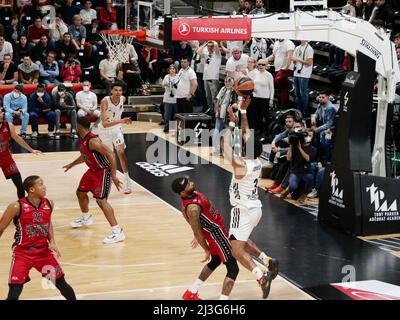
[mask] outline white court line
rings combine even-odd
[[[88,296],[93,296],[104,295],[111,294],[109,295],[118,294],[128,293],[145,292],[151,292],[163,290],[167,290],[183,288],[187,288],[191,286],[191,284],[188,285],[172,286],[153,288],[134,289],[124,290],[112,291],[96,292],[90,293],[76,294],[77,298],[80,298]],[[46,297],[26,299],[27,300],[46,300],[65,299],[61,296],[52,296],[50,297]],[[220,282],[216,283],[205,283],[201,286],[204,287],[216,286],[220,286],[223,284]],[[255,282],[255,280],[239,280],[241,281],[236,281],[235,284],[242,283],[243,283]]]
[[[379,245],[379,246],[392,247],[398,249],[399,249],[399,246],[390,245],[385,243],[378,242],[370,240],[364,240],[367,242]]]
[[[78,267],[97,268],[125,268],[132,267],[130,268],[146,267],[155,266],[166,265],[166,263],[165,262],[157,263],[141,264],[121,265],[108,265],[88,264],[80,264],[64,262],[60,262],[61,265],[65,265]]]

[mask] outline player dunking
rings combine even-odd
[[[246,112],[250,101],[248,98],[240,103],[241,124],[246,144],[247,158],[235,154],[231,146],[230,140],[232,136],[230,130],[234,129],[235,124],[230,122],[229,127],[224,136],[224,157],[233,165],[233,174],[229,190],[230,200],[232,206],[230,228],[229,232],[232,248],[233,256],[247,269],[252,272],[259,283],[262,290],[264,299],[268,297],[272,280],[278,275],[278,261],[269,257],[257,247],[255,243],[249,239],[253,229],[256,227],[262,215],[261,204],[258,193],[258,185],[261,172],[262,164],[259,158],[263,150],[262,143],[258,140],[254,140],[254,150],[250,153],[250,140],[249,129]],[[269,271],[264,273],[256,264],[253,260],[251,255],[258,257],[267,266]]]
[[[131,181],[129,176],[129,172],[127,160],[125,152],[126,145],[125,144],[121,124],[131,124],[132,120],[129,118],[122,118],[122,114],[124,109],[124,104],[126,99],[122,94],[123,89],[122,84],[115,82],[112,86],[111,96],[104,97],[101,102],[101,120],[98,131],[99,138],[103,141],[104,144],[112,150],[115,149],[118,156],[125,179],[124,183],[123,192],[127,194],[131,193]]]
[[[32,149],[16,132],[14,127],[12,123],[9,123],[4,120],[4,112],[2,107],[0,107],[0,166],[6,179],[11,179],[16,187],[18,199],[24,198],[25,193],[23,187],[22,178],[17,166],[11,155],[10,148],[10,143],[11,137],[15,141],[22,147],[30,152],[34,154],[40,154],[41,151]]]
[[[77,228],[93,224],[92,216],[89,213],[89,198],[87,193],[91,192],[112,228],[111,234],[104,239],[103,243],[107,244],[119,242],[124,240],[125,236],[122,229],[118,224],[114,214],[114,210],[107,200],[111,187],[111,179],[119,191],[121,184],[116,175],[116,162],[113,153],[94,133],[90,132],[90,121],[85,117],[79,117],[77,125],[77,131],[80,137],[80,151],[81,155],[73,162],[63,167],[66,172],[73,167],[84,162],[89,168],[83,176],[76,192],[81,210],[82,216],[70,223],[72,228]]]
[[[60,253],[56,245],[51,218],[54,206],[53,202],[45,198],[46,194],[46,187],[42,179],[38,176],[28,176],[23,183],[23,188],[27,193],[27,197],[19,200],[9,205],[4,214],[0,220],[0,237],[11,222],[13,220],[16,227],[15,240],[13,247],[13,257],[10,271],[8,300],[17,300],[22,292],[24,283],[30,281],[29,274],[30,270],[34,268],[42,274],[42,276],[52,281],[64,297],[68,300],[76,300],[74,291],[70,285],[65,281],[64,274],[59,264],[56,259],[60,257]]]
[[[238,274],[239,270],[236,260],[232,257],[230,244],[227,231],[224,225],[223,219],[220,213],[212,204],[206,196],[195,190],[194,183],[184,176],[173,181],[172,186],[172,190],[181,196],[183,216],[190,225],[193,231],[195,237],[192,242],[192,247],[196,248],[199,243],[206,253],[202,262],[207,262],[211,258],[209,262],[203,269],[198,278],[191,287],[183,295],[183,300],[201,300],[198,295],[198,291],[201,286],[213,272],[221,263],[225,264],[227,270],[227,274],[224,281],[220,298],[222,300],[228,300]]]

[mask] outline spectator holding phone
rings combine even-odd
[[[4,98],[3,103],[5,111],[5,119],[7,122],[12,123],[14,118],[20,118],[22,122],[21,128],[19,134],[22,138],[27,139],[26,130],[28,125],[29,119],[27,104],[27,98],[22,92],[24,86],[17,84],[13,91],[5,95]]]

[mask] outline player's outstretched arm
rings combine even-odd
[[[32,148],[16,133],[15,128],[13,124],[9,123],[10,132],[11,136],[17,143],[19,145],[31,153],[36,154],[41,154],[43,153],[39,150],[36,150]]]
[[[18,201],[9,205],[3,215],[0,220],[0,237],[1,237],[5,230],[9,225],[14,218],[17,217],[20,211],[20,204]]]
[[[112,177],[113,182],[117,188],[119,192],[122,187],[122,182],[117,178],[116,171],[117,166],[116,163],[115,157],[113,151],[108,148],[105,144],[103,144],[99,138],[89,139],[89,149],[93,151],[95,150],[101,154],[106,157],[110,164],[111,175]]]
[[[205,252],[205,256],[202,262],[205,262],[209,260],[210,256],[210,249],[203,235],[200,222],[201,207],[199,205],[195,204],[190,204],[187,208],[187,214],[189,221],[189,223],[193,231],[195,237],[198,243],[203,248]]]
[[[119,124],[130,124],[133,122],[132,121],[129,117],[123,118],[120,120],[112,121],[108,122],[107,119],[107,102],[105,98],[103,98],[101,102],[101,116],[102,126],[105,128],[107,128],[115,126]],[[126,99],[125,96],[124,99]]]
[[[241,127],[244,139],[247,143],[249,136],[250,138],[250,130],[247,117],[247,108],[249,107],[251,100],[250,96],[247,97],[239,103],[240,111],[241,123]]]
[[[235,124],[233,120],[237,120],[232,117],[234,117],[231,106],[229,106],[228,109],[229,116],[231,121],[229,123],[229,129],[223,130],[224,156],[225,160],[232,164],[235,174],[236,178],[240,179],[240,176],[245,176],[246,165],[241,156],[235,155],[234,151],[231,145],[232,136],[232,132],[234,128]]]
[[[84,162],[83,154],[82,156],[81,154],[78,158],[71,163],[62,167],[66,170],[63,171],[66,172],[71,169],[71,168]]]

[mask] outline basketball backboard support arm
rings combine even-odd
[[[400,72],[394,44],[386,33],[382,33],[368,22],[330,10],[307,12],[298,11],[287,13],[248,16],[252,18],[252,37],[317,41],[328,42],[346,51],[355,57],[358,50],[376,61],[376,71],[378,75],[378,83],[377,87],[378,97],[378,104],[375,142],[371,160],[373,169],[372,174],[377,176],[386,177],[385,146],[385,139],[388,104],[394,102],[396,83],[400,81]]]

